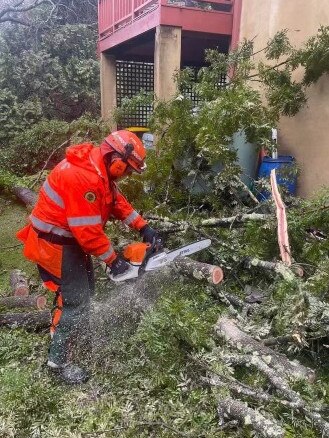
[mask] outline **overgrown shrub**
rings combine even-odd
[[[2,168],[20,176],[34,174],[41,170],[47,162],[47,169],[51,168],[64,158],[65,150],[68,145],[88,141],[99,142],[109,133],[109,128],[106,123],[99,120],[93,119],[90,116],[86,115],[70,123],[58,120],[43,120],[33,126],[16,135],[10,143],[8,148],[0,150],[0,162]]]

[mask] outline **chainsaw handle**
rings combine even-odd
[[[159,241],[160,240],[161,242],[161,250],[163,247],[162,238],[158,239],[155,236],[152,243],[147,243],[147,248],[145,256],[143,261],[141,265],[140,264],[139,272],[143,272],[144,270],[144,268],[148,261],[151,256],[160,251],[160,249],[158,249]]]

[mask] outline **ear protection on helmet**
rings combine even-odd
[[[127,161],[131,154],[134,148],[132,144],[126,144],[125,147],[125,152],[123,156],[122,155],[117,153],[113,154],[111,158],[111,162],[108,168],[109,175],[113,177],[114,178],[120,178],[124,173],[127,169],[128,165]]]
[[[110,176],[114,178],[118,178],[122,176],[126,170],[128,165],[128,163],[123,161],[121,156],[115,156],[117,157],[113,157],[111,162],[108,168],[108,172]]]

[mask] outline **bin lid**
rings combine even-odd
[[[290,163],[296,160],[295,159],[293,156],[285,155],[279,155],[277,159],[276,157],[275,159],[268,156],[266,156],[263,158],[263,162],[276,163]]]
[[[125,129],[127,130],[134,133],[140,133],[149,132],[149,129],[145,127],[139,127],[141,126],[137,127],[136,126],[134,127],[129,127]]]

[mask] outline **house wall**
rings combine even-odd
[[[301,169],[301,173],[299,177],[298,190],[299,195],[309,197],[322,186],[329,186],[329,77],[327,74],[308,90],[308,104],[293,118],[283,117],[279,125],[279,135],[280,153],[294,155]],[[305,40],[316,33],[320,25],[329,25],[329,0],[242,0],[242,9],[240,29],[240,39],[254,39],[255,52],[264,47],[266,43],[277,31],[288,28],[290,41],[297,47],[302,45]],[[297,76],[303,73],[297,72]],[[262,56],[261,52],[258,56]]]

